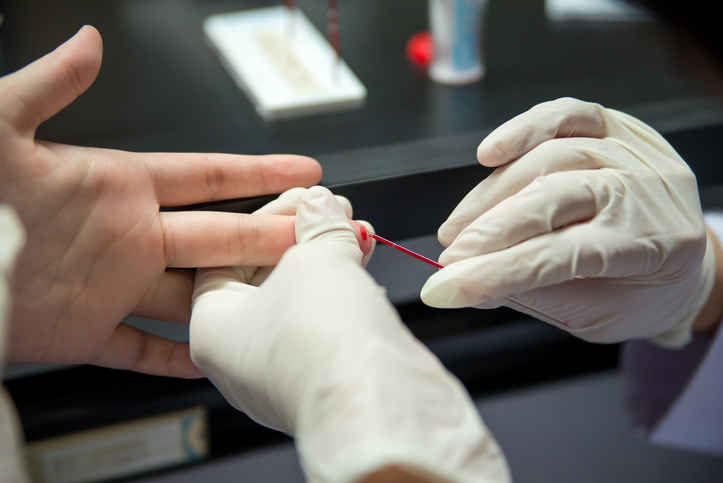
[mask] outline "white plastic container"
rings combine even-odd
[[[429,70],[429,77],[436,82],[454,85],[462,85],[476,82],[484,78],[485,70],[482,58],[481,31],[484,16],[489,0],[429,0],[429,6],[430,28],[434,43],[434,58]]]
[[[214,15],[205,20],[203,26],[207,40],[239,87],[244,91],[255,105],[257,113],[266,120],[271,121],[361,107],[367,95],[366,89],[345,62],[337,58],[337,53],[306,16],[298,9],[291,11],[282,5]]]

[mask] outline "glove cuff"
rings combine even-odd
[[[692,291],[694,295],[692,300],[690,301],[691,309],[688,314],[682,321],[671,328],[649,339],[650,343],[669,349],[678,349],[683,347],[692,340],[692,325],[705,305],[709,297],[714,285],[716,270],[715,251],[711,238],[707,236],[707,241],[705,254],[701,263],[701,267],[696,289]]]

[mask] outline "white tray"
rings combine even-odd
[[[285,119],[362,106],[366,95],[366,89],[345,62],[338,60],[334,51],[325,38],[299,9],[291,11],[282,6],[211,16],[204,21],[204,29],[207,39],[238,86],[245,92],[255,105],[258,114],[267,120]]]

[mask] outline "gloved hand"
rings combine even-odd
[[[348,199],[342,196],[335,196],[336,200],[350,223],[355,235],[358,245],[362,252],[362,256],[361,265],[365,267],[372,256],[376,243],[368,234],[373,228],[366,222],[360,222],[352,219],[353,209],[351,204]],[[272,215],[295,216],[300,198],[306,193],[307,189],[298,187],[287,190],[274,200],[268,203],[253,213],[255,215]],[[253,275],[246,282],[255,286],[260,285],[268,276],[274,268],[274,266],[261,266],[259,267],[247,267],[247,270],[253,270]],[[367,231],[366,235],[361,232],[362,228]]]
[[[422,300],[430,306],[447,308],[473,306],[488,308],[506,305],[556,325],[587,341],[612,342],[635,338],[650,338],[661,345],[673,347],[685,344],[690,339],[690,325],[704,305],[712,288],[715,266],[713,247],[707,239],[694,174],[668,143],[654,130],[626,114],[573,99],[560,99],[537,106],[502,125],[480,144],[477,155],[481,164],[500,167],[468,194],[439,230],[439,239],[446,248],[439,260],[446,267],[429,278],[422,290]]]
[[[361,252],[348,220],[336,199],[325,188],[315,187],[305,192],[299,199],[296,215],[297,245],[291,248],[259,288],[248,283],[254,272],[252,266],[199,270],[196,279],[190,335],[191,357],[232,405],[261,424],[294,435],[305,473],[311,482],[351,482],[392,464],[457,482],[508,481],[509,475],[503,456],[491,435],[487,432],[464,388],[404,326],[383,291],[361,267]]]

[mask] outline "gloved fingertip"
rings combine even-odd
[[[478,145],[476,153],[477,159],[480,164],[484,165],[488,156],[488,154],[489,150],[487,145],[488,144],[483,141]]]
[[[456,224],[446,222],[440,226],[437,233],[437,238],[441,245],[445,247],[449,247],[460,232],[461,231],[460,227]]]
[[[446,249],[440,255],[439,254],[438,261],[441,265],[446,266],[457,261],[459,261],[459,257],[451,257],[448,249]]]
[[[336,197],[327,187],[316,185],[309,188],[305,191],[307,197],[319,199],[327,199],[325,198]]]
[[[306,190],[300,197],[297,209],[297,217],[299,214],[299,209],[309,213],[313,212],[321,215],[325,217],[343,215],[346,219],[346,214],[343,204],[339,201],[339,197],[335,195],[327,188],[320,186],[314,186]]]
[[[468,307],[471,305],[455,284],[447,280],[439,282],[435,276],[436,274],[429,278],[423,287],[420,294],[422,302],[430,307],[439,308],[459,308]]]
[[[361,239],[361,230],[357,233],[347,217],[337,198],[326,188],[318,186],[310,188],[300,200],[295,221],[296,225],[296,236],[297,244],[301,245],[314,240],[318,243],[323,243],[352,258],[358,263],[362,261],[362,253],[358,239]]]
[[[503,148],[501,142],[492,138],[492,136],[489,136],[479,144],[477,150],[477,160],[481,165],[489,167],[498,167],[511,161],[506,149]]]

